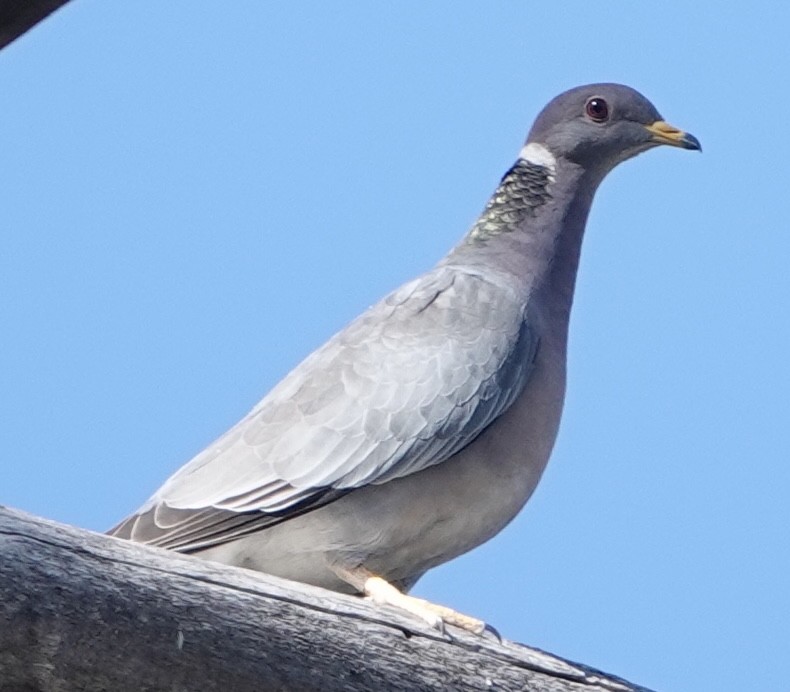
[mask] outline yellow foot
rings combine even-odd
[[[422,619],[432,627],[444,632],[444,625],[448,624],[476,634],[482,634],[489,629],[483,621],[464,615],[444,606],[438,605],[425,600],[404,594],[388,582],[380,577],[369,577],[364,584],[364,593],[376,603],[391,605],[402,609]]]

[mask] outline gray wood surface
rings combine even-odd
[[[69,0],[0,0],[0,49],[6,46],[67,2]]]
[[[0,690],[32,692],[158,690],[180,691],[355,690],[471,690],[620,691],[645,690],[619,679],[523,645],[452,631],[452,640],[394,609],[377,606],[361,599],[131,543],[41,519],[22,512],[0,507]]]

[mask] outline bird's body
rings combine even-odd
[[[568,92],[554,101],[563,112],[578,108],[583,112],[563,129],[555,124],[550,105],[537,120],[527,144],[467,236],[432,270],[388,295],[305,360],[231,430],[176,473],[138,512],[112,530],[116,535],[341,591],[371,593],[390,603],[392,594],[375,589],[382,579],[407,590],[425,571],[479,545],[504,527],[531,496],[548,461],[559,426],[564,394],[568,325],[584,227],[597,185],[616,163],[660,141],[698,149],[697,141],[664,125],[649,102],[625,86],[595,85]],[[642,129],[605,131],[597,118],[577,124],[597,92],[618,104],[622,119]],[[626,138],[628,144],[596,152],[601,134]]]
[[[532,386],[518,395],[508,409],[463,448],[450,457],[453,461],[435,464],[414,473],[379,484],[368,484],[323,506],[232,542],[210,547],[201,553],[204,557],[342,591],[353,592],[359,590],[337,576],[330,563],[364,565],[368,570],[408,589],[425,571],[473,548],[495,535],[522,508],[537,484],[547,463],[560,418],[564,386],[564,360],[557,351],[538,349],[534,356],[527,355]],[[526,328],[525,307],[514,300],[506,322],[513,335]],[[486,299],[471,307],[482,313],[492,305]],[[565,337],[561,334],[543,334],[544,342]],[[515,350],[517,338],[512,336],[504,341]],[[490,286],[492,294],[507,290]],[[536,338],[530,327],[529,344]]]

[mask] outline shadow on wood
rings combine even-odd
[[[376,606],[361,599],[115,539],[0,507],[0,690],[48,691],[232,690],[236,692],[278,690],[464,690],[636,691],[644,689],[600,672],[518,644],[485,639],[454,631],[452,641],[394,609]]]

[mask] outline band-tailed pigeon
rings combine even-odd
[[[563,406],[568,325],[583,231],[596,188],[613,166],[659,144],[699,150],[699,140],[664,122],[655,107],[633,88],[615,84],[596,84],[572,89],[553,99],[539,114],[520,153],[471,229],[436,267],[385,297],[309,356],[224,435],[175,473],[141,508],[111,531],[114,535],[345,592],[366,594],[378,602],[401,606],[439,628],[445,622],[479,632],[482,622],[404,594],[427,570],[469,550],[495,535],[516,515],[535,489],[553,448]]]

